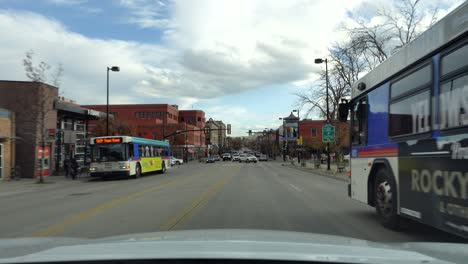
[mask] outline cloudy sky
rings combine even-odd
[[[111,74],[111,103],[161,103],[178,104],[181,109],[200,109],[205,111],[207,118],[212,117],[232,124],[234,135],[244,135],[250,129],[276,128],[280,123],[278,117],[285,116],[296,107],[294,92],[312,85],[321,66],[312,64],[315,58],[324,56],[330,44],[345,37],[338,27],[351,16],[360,15],[372,20],[379,2],[367,0],[238,0],[232,1],[210,0],[37,0],[0,0],[0,40],[2,44],[0,51],[0,79],[13,80],[26,80],[21,61],[26,51],[34,49],[36,59],[45,61],[51,65],[62,63],[65,70],[60,88],[62,96],[76,100],[79,104],[105,104],[106,67],[116,65],[122,67],[120,72]],[[441,3],[441,12],[452,9],[462,1],[454,0],[424,0],[427,7],[436,2]]]

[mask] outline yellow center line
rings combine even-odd
[[[111,200],[77,214],[70,217],[64,220],[64,221],[36,231],[31,235],[35,237],[42,236],[52,236],[57,235],[62,233],[69,227],[104,211],[117,205],[129,200],[134,199],[148,193],[160,190],[161,189],[175,184],[184,182],[189,180],[193,180],[193,176],[185,179],[169,181],[150,188],[145,189],[141,191],[133,193]]]
[[[210,188],[197,198],[188,206],[184,208],[170,219],[167,223],[163,224],[160,228],[161,231],[165,231],[174,230],[177,226],[181,226],[187,221],[195,214],[197,210],[201,208],[221,190],[225,184],[227,184],[234,176],[225,176],[219,181],[215,184],[210,187]]]

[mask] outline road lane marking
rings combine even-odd
[[[196,212],[197,210],[201,208],[219,192],[234,176],[226,176],[215,184],[210,187],[210,188],[197,198],[188,206],[184,208],[171,218],[164,224],[160,228],[161,231],[165,231],[174,230],[178,226],[180,226],[187,222]]]
[[[299,192],[302,192],[304,190],[302,188],[298,187],[293,184],[289,184],[292,188]]]
[[[175,180],[167,182],[145,189],[141,191],[122,196],[101,204],[65,219],[63,222],[38,230],[31,235],[35,237],[50,236],[58,235],[62,233],[69,227],[85,220],[104,211],[124,202],[141,196],[147,193],[153,192],[172,185],[190,180],[191,178],[186,178],[181,180]]]

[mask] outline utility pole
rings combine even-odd
[[[330,123],[329,104],[329,86],[328,73],[328,69],[327,58],[325,58],[326,74],[326,98],[327,116],[327,123]],[[331,143],[327,142],[327,170],[330,170],[330,144]]]

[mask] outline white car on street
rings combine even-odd
[[[170,161],[171,159],[171,165],[179,165],[183,164],[183,160],[181,159],[176,158],[172,156],[171,155]]]
[[[239,162],[248,162],[248,155],[246,154],[240,154],[239,157]]]
[[[235,154],[233,155],[232,156],[231,162],[232,161],[240,161],[240,156]]]
[[[256,156],[252,155],[249,155],[247,158],[247,162],[252,162],[257,163],[258,160]]]

